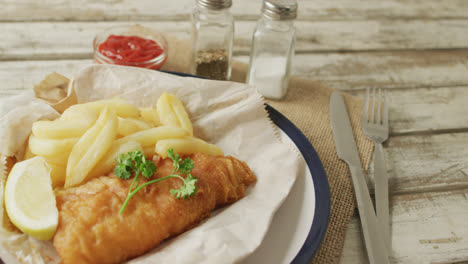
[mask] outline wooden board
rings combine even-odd
[[[389,88],[391,137],[385,145],[392,197],[393,249],[392,263],[460,263],[468,261],[468,231],[466,227],[468,190],[468,124],[466,120],[468,93],[468,3],[464,0],[355,0],[299,0],[299,13],[297,23],[297,49],[293,70],[294,74],[317,80],[331,87],[363,97],[367,87]],[[0,45],[0,96],[11,95],[30,88],[52,70],[70,76],[81,66],[92,62],[92,40],[96,33],[109,26],[131,24],[138,21],[147,26],[168,31],[181,38],[188,38],[190,33],[190,13],[195,0],[178,0],[176,4],[162,0],[121,0],[117,1],[99,0],[64,1],[60,0],[24,0],[18,1],[0,0],[0,27],[2,34]],[[252,32],[260,13],[261,1],[235,1],[232,10],[236,20],[236,36],[235,49],[236,59],[247,60]],[[361,237],[359,220],[355,216],[348,230],[341,263],[368,263]]]
[[[368,20],[364,21],[337,21],[317,22],[301,21],[296,23],[297,33],[296,53],[301,54],[307,52],[318,52],[388,50],[396,50],[455,49],[468,47],[468,20],[399,20],[385,21]],[[59,22],[55,23],[44,22],[40,23],[2,23],[0,28],[3,33],[0,45],[0,60],[62,59],[80,59],[91,58],[93,50],[92,42],[95,35],[106,28],[119,25],[128,25],[128,22],[81,22],[73,23]],[[249,55],[251,39],[255,25],[255,21],[241,21],[236,23],[235,54],[240,55]],[[189,39],[191,28],[190,22],[145,22],[141,24],[151,28],[168,32],[179,37]]]
[[[363,90],[369,87],[405,89],[403,88],[427,88],[450,87],[461,87],[468,86],[468,50],[454,50],[450,51],[416,51],[382,52],[336,53],[320,54],[297,54],[293,62],[292,74],[319,81],[333,88],[345,91]],[[76,63],[80,64],[79,60],[48,60],[35,62],[29,61],[22,62],[18,61],[7,61],[1,62],[0,67],[5,70],[12,68],[14,76],[17,68],[19,72],[35,65],[47,67],[56,63],[61,68],[71,66]],[[248,56],[235,56],[236,60],[248,63]],[[36,67],[35,72],[41,67]]]
[[[51,61],[12,61],[0,62],[0,97],[8,96],[17,94],[27,89],[32,89],[33,85],[43,80],[45,76],[54,71],[68,77],[72,77],[77,72],[80,67],[90,64],[93,60],[55,60]]]
[[[467,115],[468,90],[468,86],[463,86],[459,87],[420,88],[408,89],[396,89],[388,90],[389,110],[391,118],[390,125],[390,135],[394,136],[416,134],[431,134],[468,132],[468,122],[464,121]],[[367,93],[363,91],[351,92],[364,98]]]
[[[466,219],[468,219],[468,189],[445,192],[422,193],[394,196],[391,201],[392,207],[392,242],[393,252],[390,263],[414,264],[427,263],[465,263],[468,259],[468,229],[462,227],[466,226]],[[359,220],[355,216],[347,230],[344,250],[340,263],[357,263],[364,264],[368,263],[367,258],[362,241]]]
[[[368,87],[391,88],[428,88],[439,87],[468,86],[468,50],[427,50],[421,51],[363,52],[341,53],[337,52],[308,54],[297,53],[293,60],[293,73],[299,76],[319,81],[333,88],[345,91],[362,90]],[[249,56],[237,56],[236,59],[248,63]]]
[[[194,4],[194,0],[177,0],[177,5],[170,4],[165,0],[122,0],[118,1],[92,0],[61,1],[55,0],[20,0],[22,1],[0,0],[0,19],[4,21],[31,21],[50,20],[63,21],[76,20],[80,21],[89,20],[95,21],[100,20],[115,20],[132,21],[155,20],[186,20]],[[465,0],[388,0],[384,2],[376,0],[362,0],[358,1],[340,0],[298,0],[299,12],[298,19],[303,20],[357,20],[361,19],[420,18],[468,18],[468,7]],[[233,1],[232,12],[237,19],[257,19],[260,13],[261,1]]]
[[[391,137],[388,143],[385,147],[385,152],[387,160],[387,168],[389,175],[390,192],[394,194],[416,192],[441,191],[462,188],[468,188],[468,133],[449,133],[451,134],[407,136]]]

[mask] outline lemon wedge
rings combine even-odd
[[[58,222],[58,212],[52,186],[50,175],[51,170],[43,157],[35,157],[24,161],[16,163],[12,169],[7,179],[5,190],[5,205],[7,213],[13,224],[26,234],[30,235],[41,240],[48,240],[52,238],[55,233]]]

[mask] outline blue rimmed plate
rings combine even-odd
[[[259,248],[242,263],[248,264],[265,263],[283,263],[308,264],[312,259],[320,246],[325,234],[329,220],[330,206],[330,192],[327,178],[322,164],[314,148],[300,130],[288,119],[270,105],[266,104],[266,109],[270,118],[282,132],[282,141],[289,141],[294,144],[302,155],[306,165],[293,186],[290,193],[275,215],[268,232]],[[166,72],[180,76],[201,78],[202,77],[176,72]]]

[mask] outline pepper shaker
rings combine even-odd
[[[252,40],[252,46],[250,55],[249,68],[246,82],[251,85],[255,85],[258,90],[265,98],[278,100],[283,98],[287,92],[291,63],[295,48],[295,28],[293,22],[297,15],[297,2],[294,0],[264,0],[262,7],[262,17],[257,23]]]
[[[232,0],[197,0],[196,5],[192,13],[192,51],[191,72],[192,74],[215,80],[230,80],[231,76],[231,62],[234,37],[234,20],[230,10],[232,4]]]

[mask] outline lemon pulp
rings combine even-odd
[[[8,215],[13,224],[26,234],[30,235],[38,239],[45,240],[51,239],[55,233],[58,222],[58,212],[52,186],[50,175],[50,169],[45,160],[40,157],[35,157],[24,161],[16,163],[12,169],[7,179],[5,190],[5,206]]]

